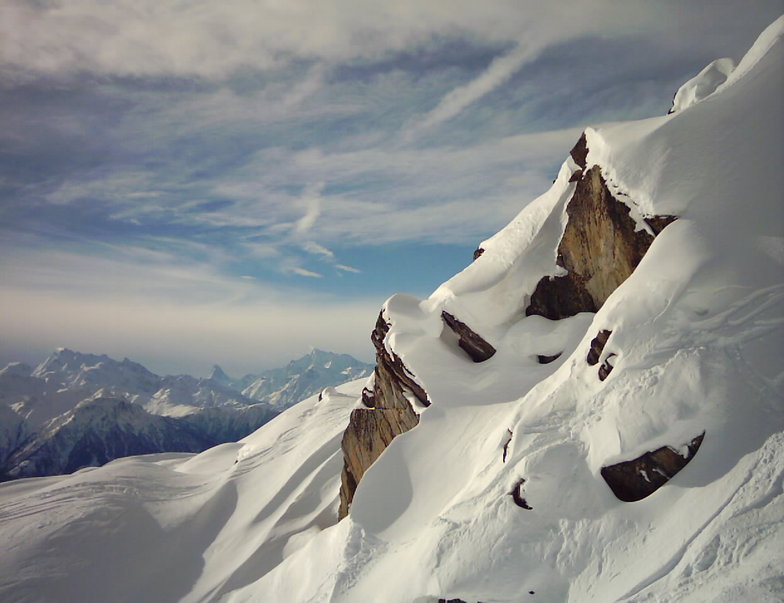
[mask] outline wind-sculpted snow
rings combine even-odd
[[[681,86],[675,95],[670,113],[683,110],[706,98],[725,82],[735,68],[735,62],[729,58],[718,59],[707,66],[696,76]]]
[[[254,582],[336,522],[340,468],[340,437],[364,382],[359,380],[307,400],[275,418],[260,431],[237,443],[224,444],[198,455],[172,453],[120,459],[102,467],[82,470],[72,475],[21,480],[0,485],[0,539],[5,545],[0,556],[0,601],[72,601],[155,602],[215,600],[230,591]]]
[[[567,157],[551,190],[529,204],[507,227],[483,243],[478,259],[424,300],[398,294],[385,303],[383,350],[402,365],[426,395],[417,426],[393,439],[358,482],[348,516],[335,525],[341,456],[340,440],[364,384],[354,384],[354,398],[327,395],[287,411],[238,445],[225,445],[194,457],[140,457],[58,479],[25,480],[0,487],[0,536],[7,545],[0,555],[0,598],[45,600],[56,591],[67,601],[91,599],[87,594],[112,592],[112,600],[409,602],[434,603],[440,599],[500,603],[527,601],[569,602],[780,601],[783,593],[784,542],[784,286],[782,92],[784,20],[774,23],[722,84],[705,97],[668,116],[586,129],[584,156]],[[647,216],[679,216],[658,234],[639,263],[596,310],[554,320],[524,312],[541,278],[564,275],[557,258],[579,172],[599,165],[608,190],[641,229]],[[679,457],[690,460],[636,503],[619,500],[602,477],[602,469],[656,455],[665,449],[664,469]],[[442,318],[443,311],[457,318],[497,351],[492,357],[474,363]],[[632,480],[648,467],[632,463]],[[80,537],[88,544],[80,550],[69,544]]]
[[[507,228],[478,247],[484,250],[471,265],[423,301],[387,302],[388,346],[417,377],[432,404],[421,412],[419,426],[396,438],[359,482],[343,534],[324,535],[231,600],[253,600],[293,591],[295,600],[516,601],[566,601],[779,600],[784,588],[781,580],[783,527],[781,433],[784,427],[782,342],[784,335],[781,144],[782,36],[784,21],[777,21],[736,71],[710,95],[669,116],[587,130],[586,168],[598,164],[613,196],[623,201],[641,229],[644,216],[679,216],[660,232],[630,276],[615,288],[598,311],[553,321],[523,312],[541,277],[562,275],[555,261],[578,164],[569,156],[550,191],[529,205]],[[602,468],[641,457],[645,452],[685,444],[705,432],[701,447],[687,465],[649,497],[631,504],[618,500],[600,475]],[[474,364],[443,331],[442,311],[459,317],[498,351],[491,359]],[[586,359],[593,339],[602,331],[613,332],[596,359],[599,366],[613,358],[603,381]],[[510,495],[520,483],[527,508],[519,507]],[[538,356],[560,354],[555,361],[540,365]]]

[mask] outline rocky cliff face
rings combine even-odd
[[[385,340],[389,328],[382,309],[370,338],[376,350],[376,366],[374,372],[372,389],[365,388],[362,395],[362,402],[366,408],[355,409],[351,414],[349,423],[342,440],[344,466],[341,476],[339,519],[347,515],[357,485],[367,469],[396,436],[409,430],[418,424],[419,418],[412,405],[411,399],[426,407],[430,404],[427,394],[401,360],[386,347]]]
[[[556,262],[563,275],[542,278],[531,295],[525,315],[541,315],[553,321],[585,312],[596,312],[617,287],[629,277],[640,262],[658,233],[677,217],[668,215],[656,215],[633,218],[631,206],[611,193],[599,165],[587,166],[588,147],[584,133],[570,153],[578,168],[569,180],[576,183],[575,190],[566,207],[567,221],[558,249]],[[389,327],[382,310],[371,338],[376,349],[377,361],[372,389],[365,389],[362,400],[365,407],[353,410],[342,441],[344,464],[341,481],[339,519],[347,515],[358,483],[366,471],[395,437],[415,427],[419,420],[411,401],[427,406],[431,404],[426,391],[385,341]],[[458,318],[442,311],[442,320],[459,338],[459,346],[476,362],[484,362],[493,356],[495,349]],[[598,364],[610,331],[597,335],[598,342],[587,360],[589,364]],[[612,368],[611,360],[605,356],[599,370],[599,378],[605,380]],[[557,356],[540,356],[540,363],[552,362]],[[483,254],[482,248],[474,252],[474,261]]]
[[[572,316],[580,312],[596,312],[616,288],[629,277],[647,251],[656,235],[667,225],[677,218],[673,216],[647,216],[639,225],[631,216],[630,206],[612,196],[599,166],[586,167],[587,147],[584,134],[571,152],[572,159],[583,169],[573,173],[572,180],[577,182],[574,194],[567,206],[568,221],[558,248],[557,265],[566,271],[566,275],[543,278],[538,284],[525,311],[527,315],[537,314],[553,320]]]

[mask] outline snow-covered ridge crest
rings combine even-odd
[[[766,29],[726,80],[711,94],[685,111],[631,123],[608,124],[586,130],[589,149],[587,163],[600,165],[611,189],[625,193],[646,213],[670,214],[685,217],[698,213],[703,217],[712,212],[714,220],[727,219],[727,225],[747,223],[742,217],[729,214],[742,211],[742,203],[720,202],[725,199],[754,199],[782,189],[782,171],[772,168],[772,161],[780,157],[775,144],[784,129],[780,109],[784,79],[781,67],[781,40],[784,35],[784,15]],[[761,153],[773,152],[773,157],[760,157]]]
[[[669,114],[684,110],[709,96],[726,81],[735,68],[735,62],[730,58],[721,58],[711,63],[707,66],[697,75],[683,85],[676,93]]]
[[[730,525],[720,510],[749,479],[738,459],[758,455],[784,426],[780,340],[784,320],[781,258],[770,250],[782,242],[781,111],[782,19],[766,30],[731,77],[694,95],[687,110],[638,122],[610,124],[587,130],[585,167],[568,157],[550,191],[525,208],[510,225],[481,245],[483,254],[424,301],[396,295],[385,306],[388,349],[403,361],[432,399],[415,428],[396,439],[367,471],[357,489],[349,518],[368,539],[380,538],[380,547],[402,548],[418,560],[434,555],[439,566],[405,567],[422,580],[417,591],[472,600],[518,601],[519,590],[504,590],[503,583],[525,588],[519,567],[534,567],[552,600],[613,600],[668,588],[644,563],[629,563],[612,552],[631,546],[646,560],[650,553],[636,537],[643,528],[634,512],[623,510],[600,476],[601,469],[667,449],[677,456],[689,442],[702,443],[681,473],[639,505],[650,510],[662,563],[690,541],[670,540],[672,534],[695,534],[709,524],[713,534]],[[526,312],[541,278],[560,277],[557,249],[568,224],[567,209],[580,180],[594,165],[612,195],[635,211],[634,219],[668,215],[679,219],[662,230],[632,273],[595,311],[552,322]],[[625,571],[615,575],[598,570],[591,556],[548,562],[519,548],[549,524],[568,544],[533,538],[537,546],[562,550],[603,550],[604,565],[623,564]],[[467,324],[498,351],[484,362],[474,363],[459,348],[441,319],[444,309]],[[495,557],[484,559],[460,548],[461,540],[484,552],[505,547],[516,552],[515,564]],[[743,496],[759,496],[780,535],[782,518],[771,510],[769,497],[753,488]],[[599,546],[577,528],[585,522],[607,532]],[[427,533],[443,544],[434,549],[410,544],[408,538]],[[523,477],[526,510],[508,509]],[[368,586],[387,567],[384,555],[365,574]],[[687,563],[680,570],[681,589],[697,588]],[[758,592],[743,573],[722,580]],[[432,570],[441,577],[439,593],[427,589]],[[596,365],[587,360],[601,333],[607,333],[596,351]],[[695,506],[702,510],[683,523],[681,511]],[[395,591],[400,598],[415,597],[417,587]],[[439,459],[437,469],[421,467],[425,458]],[[715,565],[735,572],[728,557]],[[730,72],[726,61],[713,66]],[[760,546],[770,552],[772,539]]]

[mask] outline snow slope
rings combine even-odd
[[[388,300],[384,311],[392,326],[386,341],[426,389],[432,402],[416,428],[396,439],[359,482],[344,537],[336,544],[326,532],[252,586],[234,594],[232,600],[264,600],[289,592],[292,600],[411,601],[455,596],[467,601],[523,601],[565,601],[780,600],[784,591],[782,476],[784,297],[784,205],[782,201],[782,38],[784,19],[769,27],[735,71],[709,95],[669,116],[588,130],[588,165],[599,164],[612,189],[632,207],[632,215],[673,214],[681,217],[656,239],[640,265],[597,312],[554,322],[522,312],[540,277],[558,274],[555,258],[575,164],[568,158],[551,190],[526,208],[507,228],[481,245],[485,254],[424,301],[400,294]],[[599,474],[601,467],[668,445],[680,446],[705,431],[704,443],[694,460],[664,487],[640,503],[622,503],[615,498]],[[461,318],[499,350],[489,361],[474,365],[443,332],[442,309]],[[602,328],[613,332],[603,355],[616,354],[614,372],[603,383],[585,359],[591,341]],[[526,479],[524,494],[532,510],[518,508],[508,494],[521,477]],[[536,354],[564,353],[552,364],[538,365]],[[502,453],[510,430],[513,434],[506,463]]]
[[[197,455],[173,453],[123,458],[98,468],[84,469],[72,475],[20,480],[0,485],[0,539],[5,545],[0,553],[0,601],[77,601],[150,602],[211,600],[252,582],[336,521],[341,456],[340,439],[351,409],[363,385],[363,379],[313,397],[292,408],[240,442],[224,444]]]
[[[20,481],[0,486],[0,537],[7,547],[0,555],[0,599],[76,601],[107,598],[117,601],[247,601],[432,602],[444,597],[491,603],[530,601],[780,601],[784,595],[784,362],[784,216],[781,136],[784,17],[770,26],[724,82],[701,91],[670,116],[588,129],[588,166],[598,164],[615,195],[629,205],[633,215],[674,214],[680,218],[661,232],[636,270],[598,310],[555,322],[523,312],[540,278],[560,273],[555,259],[576,164],[568,158],[551,190],[525,208],[506,228],[484,243],[482,256],[424,300],[397,294],[384,307],[391,326],[385,344],[400,356],[431,399],[416,428],[396,438],[360,480],[348,518],[335,525],[341,437],[362,382],[325,395],[291,408],[240,443],[223,445],[196,456],[176,455],[128,458],[70,476]],[[600,475],[601,468],[663,446],[680,447],[704,431],[703,445],[684,469],[648,498],[629,504],[616,499]],[[460,317],[498,351],[487,362],[473,363],[444,331],[442,309]],[[613,330],[600,360],[615,353],[613,372],[602,382],[585,359],[592,339],[603,329]],[[521,480],[529,510],[516,505],[510,493]],[[538,364],[537,355],[563,354],[550,364]]]

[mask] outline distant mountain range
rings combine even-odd
[[[266,402],[282,410],[325,388],[370,375],[375,365],[363,363],[349,355],[332,353],[315,349],[309,354],[291,362],[284,368],[273,369],[257,374],[249,374],[239,379],[231,379],[217,364],[213,368],[210,379],[240,392],[245,396],[254,400]]]
[[[373,367],[347,355],[315,350],[285,366],[236,379],[228,376],[217,364],[208,379],[182,375],[160,377],[128,358],[118,361],[104,355],[85,354],[61,347],[36,367],[13,362],[0,371],[0,480],[71,472],[86,466],[97,466],[122,456],[160,452],[198,452],[220,443],[241,439],[271,419],[284,409],[328,387],[369,375]]]

